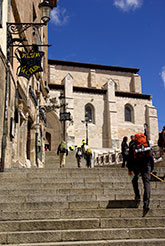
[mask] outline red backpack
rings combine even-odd
[[[140,159],[150,155],[150,152],[151,148],[150,148],[148,143],[147,140],[146,135],[145,137],[144,133],[137,133],[134,138],[135,143],[134,156],[135,159]]]
[[[145,133],[137,133],[134,138],[135,143],[139,149],[143,144],[144,147],[148,147],[148,145],[146,137],[144,134]]]

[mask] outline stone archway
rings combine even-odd
[[[50,136],[49,137],[46,141],[49,146],[51,151],[57,151],[58,146],[62,138],[62,129],[61,124],[57,115],[53,112],[48,112],[46,116],[47,120],[46,135],[46,136]]]

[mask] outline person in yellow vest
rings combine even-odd
[[[37,144],[38,150],[38,154],[41,150],[41,140],[39,138]]]
[[[65,141],[61,141],[61,142],[58,147],[57,151],[57,155],[59,155],[60,164],[60,168],[65,166],[66,160],[66,156],[68,155],[68,151],[67,146]]]
[[[86,148],[88,149],[85,151],[84,157],[86,161],[86,164],[87,168],[91,168],[91,162],[92,156],[92,152],[90,148]]]

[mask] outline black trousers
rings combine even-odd
[[[128,156],[124,154],[122,154],[123,160],[122,165],[123,169],[125,167],[127,162],[128,162]]]
[[[151,168],[150,166],[145,166],[147,167],[138,167],[134,168],[134,178],[132,180],[133,187],[135,195],[135,197],[140,197],[140,194],[138,184],[138,180],[140,175],[141,175],[143,183],[144,188],[144,192],[143,197],[144,208],[148,208],[149,207],[150,199],[150,180],[151,174],[150,176]]]

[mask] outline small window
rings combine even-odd
[[[0,0],[0,28],[2,28],[2,4],[3,0]]]
[[[94,108],[91,104],[87,104],[85,107],[85,116],[88,117],[88,121],[92,123],[94,123]]]
[[[133,122],[133,110],[132,106],[127,104],[126,106],[125,104],[125,121],[129,122]]]

